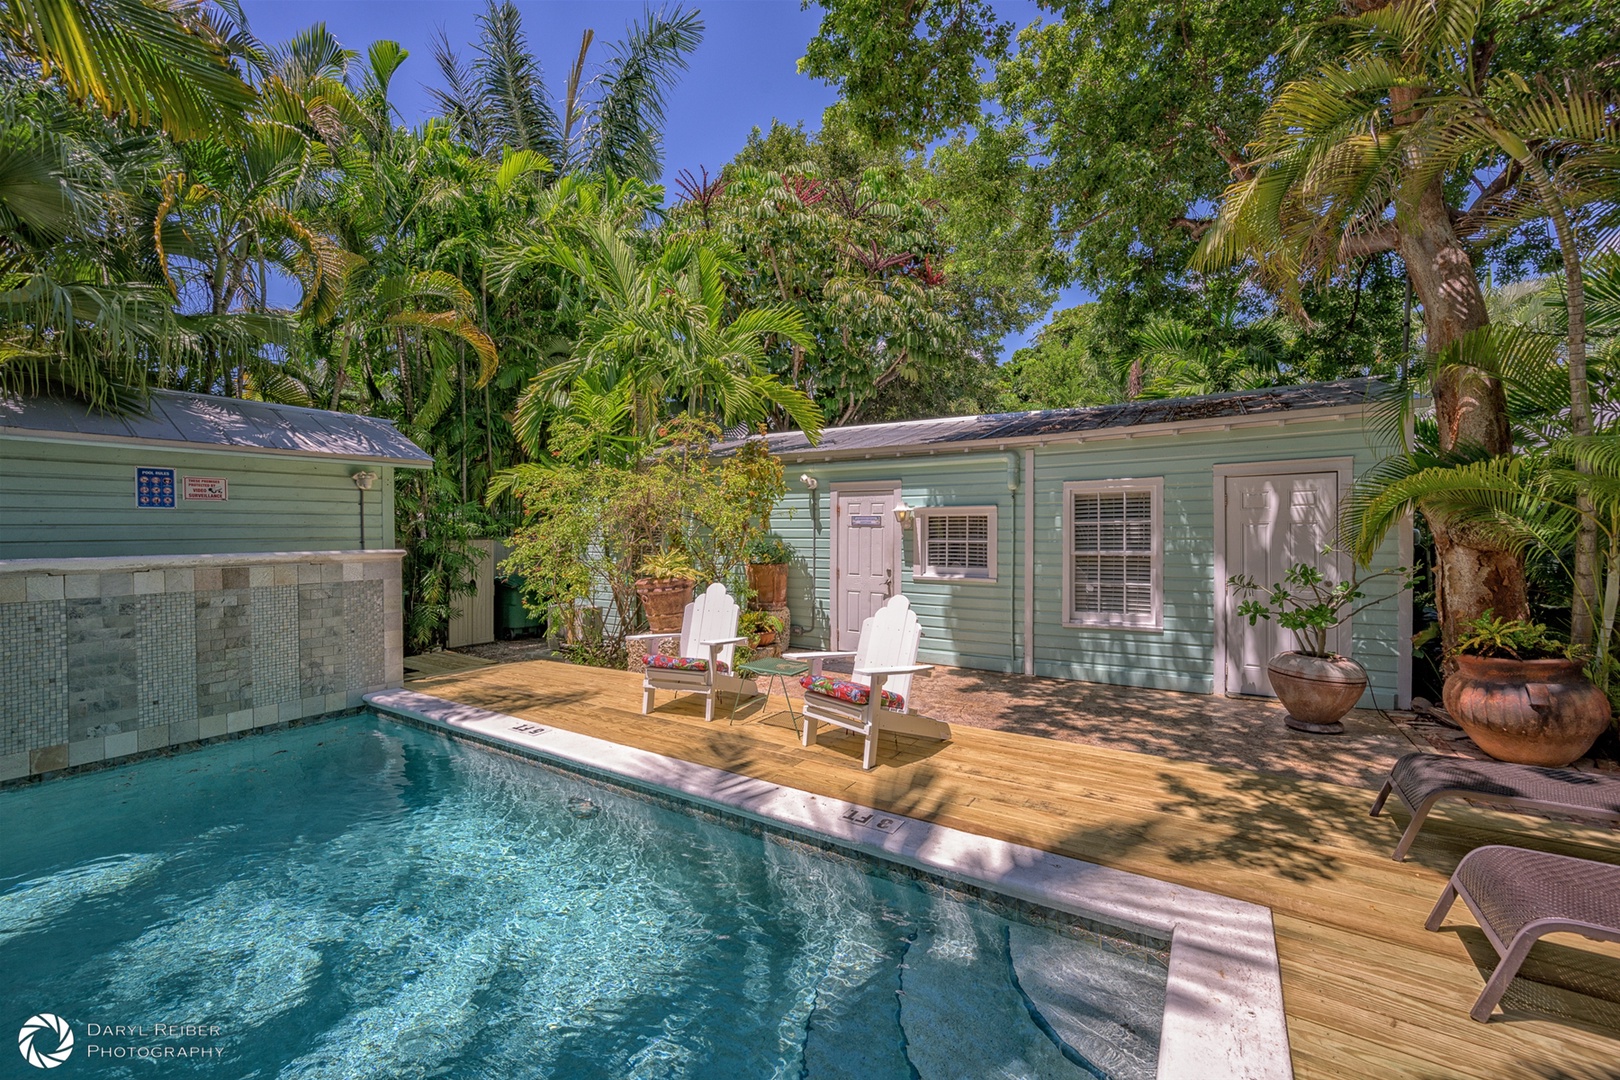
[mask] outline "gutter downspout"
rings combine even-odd
[[[1023,495],[1023,518],[1022,541],[1023,566],[1022,647],[1023,674],[1035,675],[1034,633],[1035,621],[1035,593],[1034,586],[1035,558],[1034,447],[1023,450],[1022,459]]]

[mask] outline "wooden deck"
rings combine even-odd
[[[1460,807],[1435,812],[1406,864],[1389,859],[1405,816],[1368,818],[1371,791],[959,725],[950,744],[895,739],[871,773],[859,769],[859,741],[825,733],[818,747],[800,748],[779,698],[743,706],[734,722],[704,723],[699,708],[663,697],[653,716],[640,716],[639,676],[536,660],[412,681],[412,689],[752,776],[1267,905],[1274,913],[1294,1065],[1299,1077],[1531,1077],[1588,1080],[1620,1078],[1620,947],[1560,937],[1539,944],[1491,1024],[1475,1024],[1466,1014],[1496,958],[1460,903],[1441,932],[1429,934],[1422,925],[1455,862],[1474,845],[1505,841],[1620,863],[1620,833]]]

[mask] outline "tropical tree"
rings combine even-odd
[[[681,412],[712,418],[725,427],[766,423],[776,411],[814,438],[821,427],[821,414],[809,396],[765,370],[766,341],[778,338],[804,346],[810,341],[799,315],[781,306],[727,311],[727,278],[737,271],[727,256],[713,247],[684,239],[671,240],[644,256],[610,222],[599,222],[584,231],[577,243],[528,244],[497,263],[507,276],[538,259],[563,271],[582,286],[578,334],[569,356],[532,378],[517,409],[518,432],[533,433],[546,410],[566,406],[569,389],[580,384],[595,392],[627,386],[632,408],[627,419],[633,433],[646,437],[663,417]]]
[[[559,110],[549,94],[540,65],[529,48],[518,9],[510,0],[491,0],[478,19],[480,33],[470,61],[463,61],[441,30],[434,53],[446,86],[430,90],[459,138],[486,156],[498,158],[504,149],[533,151],[546,157],[562,173],[578,171],[655,181],[661,170],[665,97],[703,37],[703,24],[695,10],[650,10],[630,27],[625,39],[609,46],[611,57],[593,79],[587,79],[586,62],[595,31],[585,31]]]
[[[1120,364],[1095,327],[1096,304],[1086,304],[1056,312],[1030,345],[1017,350],[997,371],[999,392],[995,407],[1004,411],[1016,411],[1102,405],[1127,400],[1126,382],[1119,374]]]
[[[231,130],[245,115],[256,97],[231,60],[255,55],[259,46],[247,33],[237,0],[209,4],[180,0],[9,0],[0,6],[0,55],[14,73],[30,69],[73,101],[98,108],[107,118],[119,117],[134,127],[156,126],[175,139],[184,140]]]
[[[668,214],[664,232],[727,245],[736,255],[735,302],[755,306],[787,306],[799,314],[813,339],[812,349],[776,340],[768,352],[769,368],[814,397],[834,422],[842,424],[976,411],[988,406],[996,353],[1007,331],[1025,326],[1051,299],[1036,283],[1032,261],[1006,250],[990,223],[997,215],[976,194],[991,186],[952,168],[947,174],[872,144],[855,131],[837,107],[828,110],[816,136],[780,123],[755,134],[718,176],[684,174],[676,180],[682,199]]]
[[[1493,54],[1506,6],[1483,0],[1396,0],[1342,20],[1353,36],[1343,62],[1286,85],[1261,121],[1251,169],[1228,189],[1218,222],[1204,238],[1199,255],[1214,264],[1251,254],[1285,293],[1302,277],[1327,273],[1346,259],[1392,248],[1400,254],[1423,309],[1431,360],[1488,319],[1468,236],[1524,223],[1528,216],[1550,216],[1567,271],[1572,271],[1569,366],[1573,427],[1580,436],[1593,431],[1585,373],[1578,247],[1567,211],[1613,188],[1612,100],[1574,81],[1557,90],[1545,79],[1532,84]],[[1506,618],[1525,615],[1522,566],[1512,552],[1482,548],[1449,526],[1438,509],[1428,515],[1439,557],[1443,624],[1448,644],[1458,626],[1489,609]],[[1508,453],[1511,443],[1504,390],[1499,380],[1468,364],[1431,364],[1431,379],[1444,452],[1468,445],[1493,456]],[[1597,524],[1589,518],[1578,550],[1576,637],[1589,641]],[[1495,175],[1466,214],[1452,206],[1447,185],[1484,169]],[[1551,179],[1549,164],[1567,179],[1561,188]]]
[[[1287,349],[1288,329],[1275,318],[1244,328],[1244,341],[1229,333],[1223,341],[1171,316],[1152,319],[1134,336],[1139,353],[1121,361],[1121,372],[1130,397],[1157,399],[1210,394],[1272,386],[1284,381],[1281,357]]]

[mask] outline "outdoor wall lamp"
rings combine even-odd
[[[909,527],[915,519],[915,509],[902,500],[895,505],[892,509],[895,518],[902,527]]]
[[[360,550],[366,550],[365,523],[365,492],[372,489],[378,474],[367,471],[358,471],[350,475],[351,479],[358,490],[359,504]]]

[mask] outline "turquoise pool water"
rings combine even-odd
[[[66,1018],[77,1040],[65,1075],[252,1077],[575,1077],[1039,1078],[1152,1075],[1165,974],[1163,953],[1005,917],[947,890],[770,834],[751,832],[393,722],[366,717],[264,734],[169,757],[0,793],[0,1018],[17,1025],[42,1011]],[[1047,1016],[1038,982],[1064,969],[1111,990]],[[6,1050],[0,1076],[43,1074]]]

